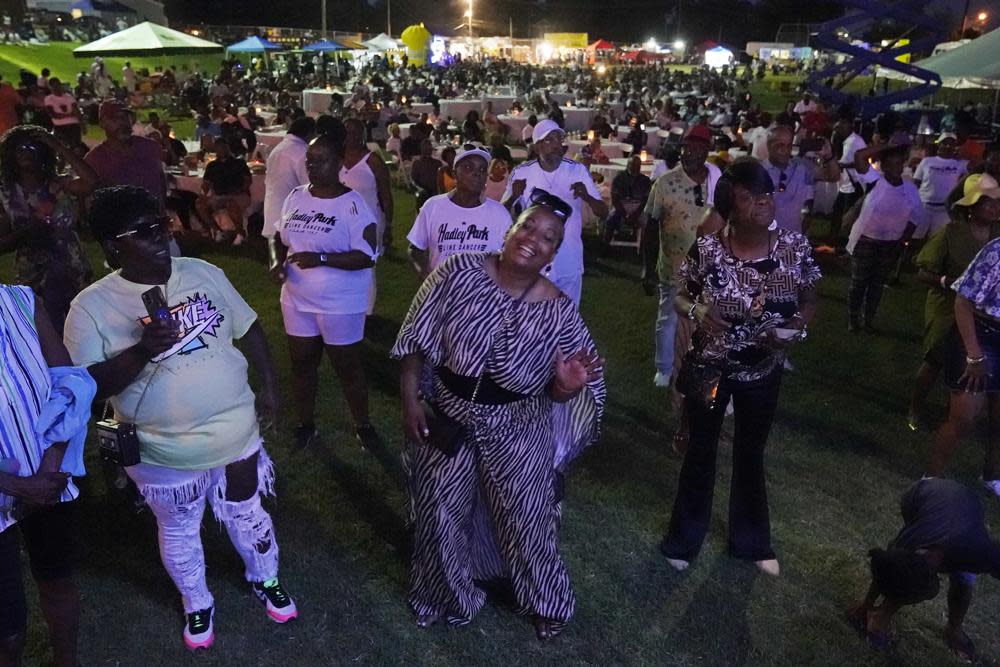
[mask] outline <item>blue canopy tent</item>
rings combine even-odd
[[[333,40],[322,40],[307,45],[303,47],[303,51],[311,51],[325,53],[334,53],[335,65],[338,79],[340,76],[339,51],[350,50],[350,48]]]
[[[264,38],[255,35],[233,44],[226,47],[226,53],[263,53],[266,66],[270,71],[270,64],[268,54],[271,51],[281,50],[283,47]]]
[[[259,36],[251,36],[241,41],[226,47],[226,51],[238,53],[257,53],[278,50],[282,50],[281,46]]]

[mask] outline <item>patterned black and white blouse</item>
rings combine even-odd
[[[812,256],[811,248],[805,236],[782,229],[773,232],[774,243],[770,256],[758,260],[742,261],[730,253],[724,240],[727,229],[702,237],[693,245],[677,276],[692,297],[700,303],[715,304],[730,326],[723,335],[712,335],[699,326],[692,338],[695,357],[721,365],[731,379],[741,382],[753,382],[764,378],[784,362],[785,352],[767,344],[765,337],[769,330],[787,326],[799,312],[799,295],[801,290],[814,287],[822,275]]]
[[[489,361],[488,374],[500,387],[529,396],[544,395],[552,378],[556,348],[568,356],[583,348],[593,351],[596,346],[574,303],[565,296],[537,302],[517,301],[501,288],[486,271],[484,264],[487,254],[461,253],[449,258],[430,274],[416,294],[390,354],[396,360],[415,352],[423,353],[426,363],[434,367],[444,365],[460,376],[479,377]],[[573,415],[568,432],[556,433],[558,465],[573,458],[596,438],[605,399],[605,387],[603,378],[589,384],[576,398],[566,404]]]

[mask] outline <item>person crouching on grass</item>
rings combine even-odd
[[[989,537],[984,522],[984,511],[979,499],[970,489],[953,480],[926,478],[915,482],[902,496],[901,509],[904,525],[887,550],[875,549],[870,551],[872,581],[864,598],[848,611],[848,620],[868,637],[874,646],[881,648],[889,643],[891,618],[902,607],[935,598],[939,591],[939,574],[949,574],[950,582],[947,598],[948,610],[944,638],[948,646],[962,661],[971,662],[975,659],[975,647],[961,627],[971,604],[976,574],[985,573],[1000,578],[1000,544]]]

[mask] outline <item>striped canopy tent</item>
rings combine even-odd
[[[361,42],[370,49],[379,52],[399,49],[400,47],[398,42],[385,33],[381,33],[373,38]]]
[[[224,46],[150,22],[144,22],[73,49],[74,57],[91,57],[98,56],[131,57],[215,53],[223,51]]]

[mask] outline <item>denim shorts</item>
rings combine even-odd
[[[989,374],[984,391],[989,392],[1000,392],[1000,325],[976,316],[975,325],[978,341],[985,359],[984,363]],[[946,344],[945,361],[945,381],[949,389],[956,391],[961,391],[966,388],[958,382],[965,371],[967,353],[956,326],[951,333]]]

